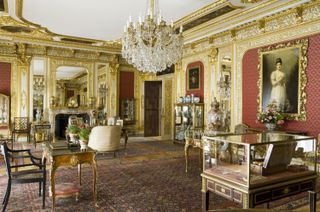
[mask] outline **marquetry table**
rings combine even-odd
[[[52,199],[52,211],[55,211],[55,201],[56,197],[55,190],[55,173],[59,166],[60,167],[67,166],[71,166],[75,167],[75,166],[87,163],[92,165],[93,173],[93,197],[96,207],[98,206],[97,203],[96,185],[97,177],[96,151],[88,147],[87,151],[80,151],[80,148],[73,148],[75,147],[69,148],[62,145],[58,145],[58,144],[59,142],[66,142],[64,141],[55,142],[47,142],[44,151],[44,157],[47,157],[50,162],[50,187],[49,191],[51,195]],[[79,184],[81,181],[81,172],[79,172]],[[52,144],[57,144],[55,145]]]

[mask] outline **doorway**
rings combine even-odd
[[[144,91],[145,95],[144,106],[145,106],[144,115],[144,135],[145,137],[152,136],[160,136],[161,128],[161,116],[162,94],[162,82],[160,81],[145,81]]]

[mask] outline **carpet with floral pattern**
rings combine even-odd
[[[56,211],[117,211],[122,212],[137,211],[201,211],[201,181],[197,151],[191,151],[190,163],[188,173],[185,173],[185,163],[183,155],[183,146],[175,145],[168,141],[151,141],[149,142],[133,142],[128,144],[127,151],[121,151],[115,159],[109,155],[101,155],[97,157],[98,169],[97,196],[98,194],[98,208],[95,207],[92,196],[92,168],[88,165],[84,165],[82,173],[82,178],[83,184],[80,189],[80,197],[77,203],[74,198],[59,199],[56,203]],[[8,211],[51,211],[51,201],[48,195],[46,199],[46,209],[41,209],[41,199],[38,195],[38,184],[26,184],[22,185],[13,185],[9,203],[7,207]],[[210,194],[210,209],[217,209],[241,208],[241,206],[215,194]],[[77,182],[77,172],[76,168],[59,168],[56,174],[56,183],[69,182]],[[273,202],[270,207],[285,209],[291,209],[302,203],[295,203],[290,199]],[[3,197],[6,187],[7,178],[3,173],[0,179],[0,197]]]

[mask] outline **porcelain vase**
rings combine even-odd
[[[274,131],[276,129],[277,125],[273,123],[266,123],[264,124],[267,130],[270,131]]]
[[[88,147],[88,141],[80,140],[79,139],[80,145],[80,150],[82,151],[86,151]]]

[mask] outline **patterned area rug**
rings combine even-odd
[[[201,179],[197,151],[192,151],[188,173],[185,173],[185,164],[183,154],[183,146],[177,145],[173,145],[171,141],[154,141],[145,142],[134,142],[128,143],[127,150],[119,153],[118,157],[114,159],[112,155],[98,155],[98,179],[97,186],[98,202],[99,208],[95,208],[92,196],[92,170],[90,166],[83,166],[81,193],[78,203],[74,198],[59,199],[56,203],[56,211],[117,211],[121,212],[140,211],[201,211]],[[46,198],[46,208],[41,210],[41,199],[38,195],[38,184],[26,184],[24,185],[14,185],[12,189],[10,200],[8,206],[8,211],[47,211],[51,211],[51,201],[49,197]],[[210,194],[210,209],[216,209],[241,208],[241,205],[234,203],[214,194]],[[56,174],[56,183],[67,182],[77,182],[77,172],[76,168],[59,168]],[[272,203],[271,207],[285,209],[289,209],[296,206],[294,205],[286,204],[292,200],[288,199]],[[0,196],[3,197],[6,186],[6,176],[0,176]],[[36,150],[39,155],[40,150]]]

